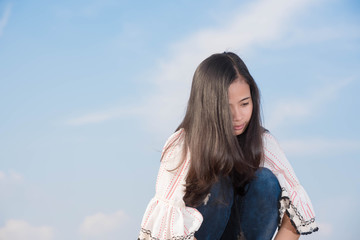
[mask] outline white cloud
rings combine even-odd
[[[94,124],[103,122],[109,120],[120,118],[124,116],[126,116],[137,115],[141,113],[141,110],[137,107],[132,107],[128,106],[126,107],[122,107],[114,108],[109,110],[101,111],[84,115],[79,117],[71,118],[65,121],[66,126],[67,125],[76,126],[80,126],[90,124]]]
[[[105,214],[101,212],[90,216],[85,217],[85,218],[79,229],[80,234],[84,237],[94,238],[101,237],[98,239],[104,239],[105,236],[109,236],[117,232],[122,228],[124,223],[126,222],[128,218],[125,213],[121,211],[118,211],[112,214]]]
[[[270,129],[274,129],[279,126],[286,122],[291,122],[300,121],[316,113],[316,111],[320,109],[329,102],[334,99],[339,95],[340,95],[342,90],[353,82],[354,78],[349,79],[337,80],[336,82],[328,84],[319,89],[316,89],[312,94],[306,95],[300,98],[284,99],[280,99],[277,104],[271,107],[271,111],[267,113],[266,123],[266,127]]]
[[[3,14],[3,15],[0,20],[0,37],[2,36],[4,28],[5,28],[8,22],[9,16],[10,18],[11,10],[11,4],[7,4],[6,8],[5,6],[5,10]]]
[[[79,125],[83,125],[91,123],[97,123],[102,122],[113,118],[117,115],[115,114],[109,113],[103,112],[105,113],[94,113],[79,117],[70,119],[66,121],[66,124],[69,125],[75,125],[73,126]]]
[[[360,152],[360,140],[340,139],[313,138],[309,138],[307,139],[301,139],[285,140],[281,142],[281,145],[287,154],[292,155],[329,155],[345,153],[354,152]]]
[[[331,40],[337,40],[346,39],[348,43],[350,39],[360,39],[360,30],[357,24],[342,23],[330,24],[327,22],[328,25],[315,27],[316,26],[308,26],[305,29],[301,27],[292,29],[291,33],[289,33],[288,37],[283,40],[279,43],[274,45],[280,48],[297,46],[306,45],[314,43],[325,43]]]
[[[23,176],[19,173],[13,170],[9,170],[7,173],[3,171],[0,171],[0,181],[5,182],[7,182],[18,183],[23,181]]]
[[[289,24],[294,17],[308,6],[312,1],[307,0],[305,1],[298,0],[294,1],[276,0],[263,0],[254,2],[246,6],[240,5],[237,11],[233,11],[234,16],[226,17],[227,21],[219,27],[205,29],[195,33],[180,42],[174,44],[173,49],[173,54],[174,60],[181,60],[183,63],[192,62],[198,65],[200,60],[214,52],[220,52],[230,48],[241,52],[257,44],[262,44],[282,37],[285,32],[291,29]],[[176,64],[176,61],[169,61],[168,65]],[[191,56],[197,56],[197,59],[192,60]],[[179,66],[174,65],[176,70]]]
[[[30,225],[30,224],[25,221],[21,220],[7,220],[4,227],[0,228],[0,240],[49,240],[53,239],[53,228],[46,226],[35,227]]]
[[[10,170],[9,173],[9,177],[15,181],[19,182],[23,180],[23,176],[20,174],[12,170]]]

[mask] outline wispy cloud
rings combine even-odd
[[[91,123],[97,123],[105,121],[116,117],[119,114],[113,113],[109,113],[103,112],[105,113],[94,113],[86,115],[79,117],[73,118],[66,120],[66,124],[69,125],[77,126],[78,125],[85,125]]]
[[[11,4],[7,4],[5,8],[4,12],[0,20],[0,37],[2,36],[4,28],[5,28],[8,22],[11,12],[12,7]]]
[[[121,229],[123,224],[127,221],[128,217],[123,211],[118,211],[112,214],[105,214],[101,212],[90,216],[85,217],[85,218],[79,229],[80,234],[85,237],[92,237],[100,239],[105,239],[103,238],[109,239],[106,237],[113,234]]]
[[[360,140],[348,139],[338,139],[316,138],[308,138],[304,139],[300,139],[286,140],[282,141],[281,145],[284,149],[287,154],[292,155],[301,155],[301,156],[305,155],[310,156],[319,155],[323,156],[329,155],[349,153],[356,152],[360,153]]]
[[[75,126],[80,126],[90,124],[94,124],[103,122],[109,120],[120,118],[126,116],[140,115],[142,110],[138,107],[134,107],[128,106],[126,107],[120,107],[102,111],[97,112],[83,115],[84,116],[75,117],[67,119],[65,122],[66,125]]]
[[[347,78],[349,79],[338,80],[335,82],[329,83],[320,88],[308,95],[304,95],[302,98],[282,99],[278,100],[278,103],[271,107],[271,111],[267,113],[266,124],[266,128],[274,129],[279,126],[286,122],[292,122],[301,121],[314,114],[320,109],[327,104],[332,100],[339,96],[344,88],[350,85],[356,78]]]
[[[19,173],[15,171],[11,170],[10,169],[7,173],[3,171],[0,171],[0,182],[5,182],[9,183],[10,182],[14,183],[18,183],[23,181],[23,176]]]
[[[360,30],[358,24],[340,23],[335,24],[330,24],[323,26],[307,26],[304,28],[299,27],[292,29],[287,38],[286,38],[280,43],[274,43],[273,46],[277,46],[281,48],[287,48],[291,47],[296,46],[306,45],[314,43],[326,43],[333,40],[339,40],[343,39],[349,42],[349,40],[355,40],[360,38]]]
[[[7,220],[4,227],[0,228],[0,239],[13,240],[35,239],[38,240],[52,240],[54,235],[53,233],[54,231],[52,227],[46,226],[42,226],[38,227],[30,225],[30,224],[25,221],[21,220]]]

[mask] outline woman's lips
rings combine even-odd
[[[234,126],[234,130],[242,130],[244,128],[245,124],[240,124],[242,125],[236,125]]]

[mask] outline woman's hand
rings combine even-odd
[[[282,223],[274,240],[295,240],[299,239],[300,235],[296,232],[296,230],[292,224],[291,223],[289,218],[285,212]]]

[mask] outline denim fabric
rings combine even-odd
[[[203,222],[200,228],[195,234],[196,240],[237,240],[241,239],[252,240],[263,240],[272,239],[274,233],[277,227],[277,223],[279,215],[278,210],[278,202],[280,197],[281,189],[277,179],[273,173],[268,168],[259,168],[256,173],[256,178],[251,181],[245,188],[245,196],[235,195],[231,182],[228,178],[224,178],[212,186],[208,199],[202,205],[197,208],[203,216]]]

